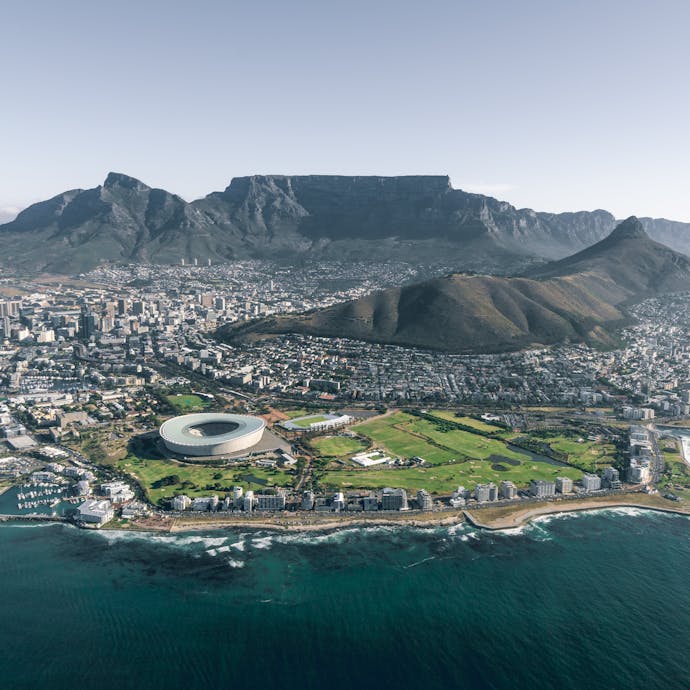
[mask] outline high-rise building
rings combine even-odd
[[[341,492],[336,492],[333,497],[332,506],[334,511],[339,512],[344,510],[346,505],[344,494]]]
[[[544,480],[531,480],[529,490],[531,495],[535,497],[541,498],[554,496],[556,492],[556,486],[555,482]]]
[[[424,489],[420,489],[417,493],[417,503],[420,510],[427,511],[431,511],[433,508],[433,501],[431,496],[428,491]]]
[[[602,484],[607,488],[612,489],[620,489],[622,485],[619,472],[616,468],[611,467],[607,467],[604,471],[604,475]]]
[[[233,486],[233,504],[235,508],[240,509],[243,507],[243,487],[239,486]]]
[[[379,507],[378,499],[374,496],[367,496],[362,499],[362,505],[364,511],[378,511]]]
[[[573,490],[573,482],[571,478],[565,477],[556,477],[556,490],[562,494],[571,493]]]
[[[6,316],[15,317],[19,316],[20,310],[22,304],[21,300],[6,300],[4,301],[0,301],[0,317]]]
[[[279,490],[275,495],[256,495],[256,511],[273,511],[282,510],[285,508],[286,500],[285,493]]]
[[[95,314],[89,311],[83,311],[80,316],[80,325],[79,327],[81,339],[88,341],[93,336],[97,329],[97,318]]]
[[[308,490],[303,493],[301,505],[302,510],[312,510],[314,506],[315,500],[314,492],[309,490]]]
[[[385,488],[382,493],[381,500],[382,510],[408,510],[408,503],[406,491],[402,489]]]
[[[187,496],[181,495],[183,496],[175,496],[172,501],[172,506],[173,510],[187,510],[192,503],[192,499]]]
[[[585,491],[598,491],[601,487],[601,479],[599,476],[591,474],[584,474],[582,478],[582,484]]]
[[[511,481],[505,480],[501,481],[499,491],[501,498],[506,499],[514,499],[517,495],[517,486]]]
[[[498,490],[496,486],[493,482],[486,484],[477,484],[475,487],[475,499],[479,502],[488,502],[497,500],[498,496]]]

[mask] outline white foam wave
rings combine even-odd
[[[251,545],[255,548],[261,550],[270,549],[273,541],[273,536],[265,536],[267,537],[255,538],[252,540]]]
[[[227,558],[227,564],[232,568],[242,568],[245,566],[245,562],[229,558],[228,560]]]
[[[406,570],[407,569],[412,568],[420,565],[424,563],[435,559],[437,557],[433,556],[428,557],[420,560],[410,564],[406,566],[404,566]]]
[[[529,523],[524,524],[516,527],[497,530],[496,534],[500,535],[511,536],[519,536],[523,535],[527,533],[532,529]]]
[[[345,527],[323,532],[314,532],[308,531],[277,535],[274,536],[275,542],[284,544],[315,545],[325,543],[341,543],[351,536],[355,535],[362,536],[389,534],[401,529],[393,526],[378,525],[376,526],[365,526]]]
[[[121,530],[101,530],[92,532],[111,543],[123,541],[144,541],[149,543],[172,547],[173,548],[182,548],[190,546],[198,545],[210,550],[223,545],[227,542],[228,537],[213,537],[197,535],[180,535],[162,534]]]
[[[193,535],[182,537],[176,536],[159,538],[163,541],[172,541],[172,542],[182,546],[196,544],[200,544],[208,548],[211,548],[216,546],[220,546],[226,543],[228,537],[208,537]]]

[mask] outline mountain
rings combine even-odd
[[[93,189],[68,191],[49,200],[35,204],[20,213],[13,222],[0,226],[0,233],[5,251],[5,257],[11,264],[25,268],[58,272],[75,272],[89,269],[104,261],[140,261],[169,262],[194,252],[204,256],[211,254],[220,258],[227,239],[224,233],[206,223],[203,214],[179,197],[160,189],[153,189],[136,179],[117,173],[109,173],[103,185]]]
[[[690,259],[650,239],[639,220],[631,217],[619,225],[608,237],[583,251],[519,277],[455,274],[413,285],[377,292],[356,300],[300,315],[269,318],[247,324],[231,325],[219,329],[218,338],[246,343],[283,333],[298,333],[329,337],[340,337],[465,353],[510,351],[530,346],[553,344],[569,339],[604,346],[613,345],[615,329],[627,321],[625,305],[648,296],[690,289]]]
[[[664,219],[640,218],[640,221],[650,236],[655,240],[670,247],[676,251],[686,254],[690,256],[690,223],[686,223]]]
[[[23,269],[78,273],[103,262],[139,262],[178,263],[182,258],[219,261],[253,257],[297,260],[303,257],[357,261],[396,260],[453,265],[456,269],[498,273],[514,272],[538,260],[559,259],[601,240],[616,226],[614,217],[605,211],[552,214],[517,208],[493,198],[453,189],[447,176],[257,176],[234,178],[226,189],[190,203],[175,195],[119,173],[110,173],[102,185],[88,190],[72,190],[25,209],[12,222],[0,225],[4,262]],[[645,219],[647,230],[664,238],[672,247],[690,252],[690,225]]]
[[[690,258],[652,240],[646,232],[641,221],[632,216],[617,226],[605,239],[569,257],[532,270],[528,274],[530,278],[543,279],[577,276],[589,277],[593,290],[595,277],[601,280],[609,301],[616,303],[632,298],[638,298],[685,290],[690,272]]]

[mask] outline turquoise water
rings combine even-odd
[[[487,533],[465,526],[427,530],[391,528],[349,529],[326,535],[275,534],[234,531],[164,535],[80,531],[64,525],[0,526],[0,683],[3,688],[330,688],[662,688],[690,688],[690,522],[687,518],[626,509],[550,518],[509,534]]]

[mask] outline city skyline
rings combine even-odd
[[[0,13],[5,32],[0,52],[7,102],[3,114],[5,139],[0,167],[0,221],[8,221],[22,208],[71,188],[88,188],[101,183],[109,170],[120,171],[191,200],[226,187],[232,177],[254,174],[327,174],[364,175],[449,174],[454,187],[494,196],[517,206],[543,211],[608,209],[620,219],[631,214],[690,221],[687,114],[690,103],[679,88],[690,53],[683,35],[690,9],[676,2],[657,4],[613,2],[554,8],[544,1],[479,7],[466,3],[433,2],[422,9],[409,2],[323,6],[312,2],[200,3],[119,3],[117,7],[95,6],[77,0],[56,6],[46,2],[5,3]]]

